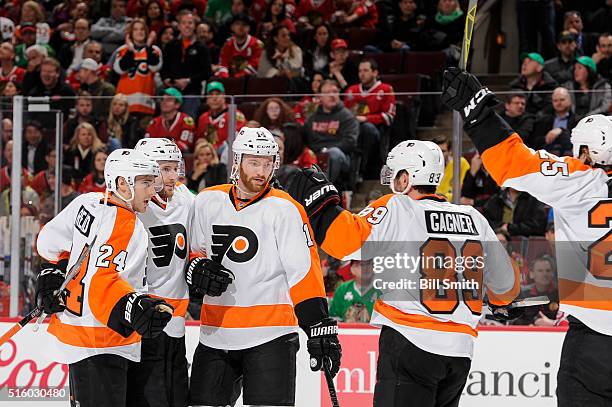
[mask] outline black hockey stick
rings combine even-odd
[[[333,407],[339,407],[339,404],[336,391],[335,386],[333,382],[333,379],[329,370],[329,364],[324,361],[323,365],[323,369],[332,404]]]

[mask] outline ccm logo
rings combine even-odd
[[[315,200],[319,198],[324,194],[331,191],[335,191],[338,192],[335,186],[333,185],[326,185],[316,191],[308,197],[306,199],[306,207],[310,206],[313,202]]]
[[[316,327],[311,329],[311,337],[315,337],[333,335],[337,335],[338,333],[338,328],[335,324],[334,326]]]
[[[492,92],[488,89],[489,88],[484,87],[477,92],[470,101],[468,105],[464,107],[464,116],[466,117],[475,109],[477,105],[481,102],[485,95],[486,95]]]

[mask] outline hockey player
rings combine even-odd
[[[153,338],[160,334],[171,318],[172,307],[163,300],[144,294],[147,249],[146,231],[134,212],[143,213],[155,193],[155,180],[160,174],[158,165],[142,153],[127,149],[118,149],[108,156],[105,166],[106,194],[92,192],[80,196],[43,227],[38,237],[37,249],[44,261],[37,282],[37,301],[47,314],[53,314],[48,329],[57,350],[55,360],[69,365],[71,398],[74,405],[115,407],[126,406],[128,362],[140,360],[141,337]],[[70,282],[61,296],[54,294],[64,281],[67,271],[76,263],[82,252],[88,250],[88,255],[76,275]]]
[[[454,67],[444,73],[444,91],[441,100],[448,106],[459,111],[464,120],[466,131],[479,151],[486,169],[499,185],[527,192],[553,208],[555,220],[556,253],[558,268],[560,309],[569,314],[569,329],[564,342],[558,376],[557,398],[559,407],[580,406],[607,406],[612,404],[612,354],[609,350],[612,346],[612,267],[610,261],[612,250],[610,223],[612,219],[612,122],[610,117],[594,115],[583,118],[572,131],[573,157],[557,157],[543,150],[535,151],[527,148],[521,139],[491,107],[495,102],[495,95],[482,85],[475,76]]]
[[[417,406],[457,406],[469,372],[485,291],[497,314],[514,316],[504,307],[517,297],[520,287],[518,270],[513,270],[510,259],[484,217],[473,207],[453,205],[434,193],[444,171],[444,159],[440,148],[432,142],[411,140],[402,142],[392,149],[381,172],[381,184],[390,186],[394,193],[382,196],[356,216],[336,205],[339,200],[338,192],[322,173],[310,168],[297,173],[289,187],[290,194],[305,206],[314,229],[316,240],[324,251],[333,257],[373,261],[373,270],[377,275],[374,287],[381,289],[382,295],[374,305],[371,324],[382,326],[374,400],[376,407]],[[408,259],[404,263],[396,262],[395,258]]]
[[[228,290],[217,297],[205,296],[201,314],[200,341],[194,355],[190,386],[191,405],[220,406],[233,405],[243,386],[243,404],[259,406],[290,406],[295,404],[296,355],[299,346],[298,325],[307,333],[311,370],[321,370],[325,364],[333,376],[338,372],[341,352],[336,322],[329,317],[319,258],[304,209],[285,193],[270,186],[269,182],[279,163],[278,146],[266,128],[244,128],[238,133],[233,145],[233,165],[231,175],[233,183],[207,188],[196,197],[191,234],[191,250],[201,254],[191,260],[187,272],[187,282],[194,289],[206,288],[209,280],[201,270],[211,264],[220,264],[233,272],[234,278],[228,272],[222,287]],[[242,385],[235,391],[234,386],[241,381]]]
[[[147,294],[162,299],[173,306],[174,312],[171,320],[160,335],[155,338],[143,339],[141,363],[130,364],[130,388],[128,404],[136,406],[155,406],[182,407],[187,405],[188,391],[188,378],[185,341],[185,317],[189,301],[188,289],[185,280],[184,271],[188,258],[187,240],[189,225],[190,211],[193,205],[194,197],[184,184],[178,183],[179,176],[183,175],[183,161],[181,152],[175,143],[165,138],[150,138],[139,140],[134,149],[144,153],[159,164],[163,186],[157,195],[153,196],[146,212],[138,215],[149,236],[147,267]]]

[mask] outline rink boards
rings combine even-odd
[[[472,368],[460,406],[465,407],[490,407],[492,401],[496,407],[515,406],[556,406],[555,390],[556,386],[556,375],[565,330],[561,328],[505,327],[482,327],[477,342]],[[62,388],[67,390],[67,368],[50,360],[46,329],[33,333],[30,325],[17,334],[12,341],[0,348],[0,406],[67,406],[68,401],[51,401],[43,397],[32,399],[31,396],[44,396],[47,388]],[[342,369],[335,380],[341,406],[358,407],[371,406],[376,374],[376,363],[378,344],[378,329],[367,326],[348,324],[341,326],[341,340],[343,347]],[[331,405],[323,376],[310,371],[305,343],[306,337],[301,335],[301,348],[298,355],[298,369],[296,407],[327,407]],[[188,359],[190,360],[198,340],[198,326],[189,325],[186,336]],[[6,332],[15,322],[0,322],[0,334]]]

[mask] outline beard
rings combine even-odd
[[[240,176],[239,181],[242,185],[245,191],[251,193],[256,194],[262,191],[267,185],[268,180],[262,177],[247,177],[245,173],[244,173],[241,168],[240,172]]]
[[[174,185],[164,185],[160,192],[159,191],[158,195],[165,200],[167,200],[171,199],[174,193]]]

